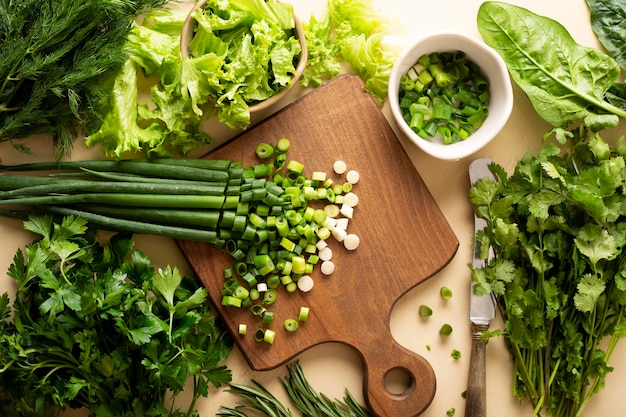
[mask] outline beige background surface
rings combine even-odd
[[[456,407],[456,416],[463,416],[464,404],[461,394],[466,388],[470,347],[469,322],[467,318],[469,293],[469,274],[467,263],[471,261],[472,211],[467,199],[468,184],[467,167],[475,157],[489,157],[510,171],[524,152],[537,150],[548,127],[536,114],[527,99],[518,88],[514,86],[515,104],[511,118],[499,136],[488,146],[474,155],[460,161],[442,162],[423,154],[398,132],[399,138],[455,232],[460,242],[460,248],[451,263],[439,273],[411,291],[398,301],[390,317],[391,332],[399,343],[421,355],[431,363],[436,373],[438,387],[432,405],[422,414],[427,417],[445,417],[448,409]],[[412,37],[431,30],[458,29],[479,37],[475,21],[480,0],[373,0],[373,5],[394,22],[386,39],[387,46],[398,51]],[[362,367],[359,357],[348,347],[338,344],[328,344],[312,348],[298,357],[306,375],[315,388],[331,397],[342,398],[347,387],[358,399],[362,399]],[[489,345],[487,362],[488,412],[491,416],[519,417],[533,415],[529,406],[522,406],[511,396],[511,364],[502,342],[494,339]],[[578,43],[594,47],[600,46],[590,27],[588,9],[585,0],[518,0],[510,2],[526,7],[535,12],[556,19],[568,29]],[[614,353],[612,363],[616,370],[608,376],[606,388],[591,401],[585,416],[624,415],[621,397],[626,381],[626,343],[621,343]],[[32,236],[22,230],[21,222],[0,218],[0,291],[14,291],[6,272],[16,250],[29,242]],[[252,372],[239,354],[235,349],[226,363],[233,370],[235,383],[248,383],[252,377],[266,386],[285,400],[279,378],[287,373],[285,368],[264,372]],[[137,235],[138,247],[150,255],[156,265],[175,265],[187,272],[189,268],[172,240]],[[35,137],[27,142],[38,153],[34,158],[16,152],[8,143],[0,144],[0,159],[4,164],[38,160],[52,160],[53,154],[48,137]],[[208,399],[201,399],[197,406],[201,416],[214,416],[220,405],[232,405],[234,398],[226,393],[213,390]],[[324,13],[327,3],[323,0],[291,0],[301,20],[308,20],[310,15]],[[87,149],[77,140],[72,159],[100,158],[99,149]],[[207,129],[216,139],[214,146],[236,133],[210,122]],[[430,304],[435,313],[428,321],[421,320],[417,314],[418,305]],[[443,340],[438,334],[439,327],[445,322],[451,323],[455,332]],[[454,297],[444,303],[438,292],[445,285],[452,289]],[[621,127],[604,133],[605,137],[612,140],[625,131],[626,121]],[[461,350],[462,358],[456,361],[449,355],[453,349]],[[191,7],[191,2],[182,2],[175,6],[186,10]],[[390,121],[388,108],[386,104],[382,110]],[[298,91],[288,99],[293,99],[304,91]],[[201,156],[210,147],[196,152]],[[500,326],[497,319],[493,326]]]

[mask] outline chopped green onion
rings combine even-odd
[[[298,319],[299,321],[304,322],[308,320],[309,313],[311,308],[302,306],[303,307],[300,307]]]
[[[360,239],[358,235],[354,234],[347,234],[344,239],[343,242],[345,248],[351,251],[357,249],[360,243]]]
[[[269,289],[263,293],[263,299],[262,303],[266,305],[270,305],[274,303],[276,301],[278,294],[276,290],[274,289]]]
[[[222,298],[222,305],[227,306],[237,307],[241,307],[242,303],[242,299],[238,298],[234,296],[224,295]]]
[[[416,64],[401,77],[399,103],[404,119],[412,130],[427,141],[439,135],[443,144],[451,144],[464,139],[480,127],[487,116],[488,103],[490,98],[488,82],[480,72],[478,66],[468,59],[463,51],[425,54],[421,56]]]
[[[448,336],[452,333],[453,329],[451,325],[446,323],[447,324],[442,325],[442,326],[439,331],[440,335],[444,336]]]
[[[283,137],[283,138],[278,139],[277,143],[276,144],[276,148],[279,152],[283,153],[287,152],[291,145],[289,139]]]
[[[441,297],[445,300],[449,300],[452,296],[452,292],[449,288],[444,286],[440,289],[440,293]]]
[[[259,143],[256,147],[255,151],[257,156],[261,159],[265,159],[270,157],[275,154],[274,153],[274,148],[272,145],[265,143]]]
[[[267,329],[264,331],[263,340],[265,342],[271,344],[274,342],[276,333],[272,330],[271,329]]]
[[[289,162],[287,166],[287,170],[291,172],[300,174],[303,172],[304,166],[304,165],[296,161],[293,161],[293,160]]]
[[[265,334],[265,330],[261,328],[260,328],[256,330],[254,336],[255,341],[260,342],[264,341]]]
[[[431,308],[429,306],[425,305],[420,305],[418,310],[419,312],[419,316],[422,317],[428,317],[432,316],[433,312]]]
[[[346,180],[348,183],[353,185],[357,183],[360,179],[360,175],[358,171],[355,170],[351,170],[347,172],[346,176]],[[348,192],[351,190],[351,186],[349,190],[345,190],[343,191]]]
[[[293,332],[297,330],[299,326],[299,322],[293,319],[286,319],[283,324],[284,327],[286,331],[291,332]]]
[[[234,293],[233,291],[233,296],[239,299],[244,300],[248,298],[249,296],[249,290],[240,285],[236,287]]]
[[[300,291],[304,292],[308,292],[312,290],[314,286],[314,282],[313,278],[309,275],[304,275],[297,279],[297,286]]]
[[[321,266],[321,270],[322,274],[326,275],[330,275],[334,272],[335,268],[335,266],[333,262],[329,260],[327,261],[322,262]]]
[[[268,325],[272,324],[274,320],[275,314],[274,316],[274,312],[270,311],[265,311],[262,316],[262,323]]]

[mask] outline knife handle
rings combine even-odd
[[[466,400],[465,417],[486,417],[486,343],[481,338],[481,334],[488,329],[488,325],[479,325],[471,323],[472,338],[471,353],[468,380],[468,384],[466,394]]]

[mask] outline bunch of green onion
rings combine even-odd
[[[278,286],[284,286],[287,292],[310,291],[313,285],[310,275],[315,265],[321,263],[323,274],[330,274],[334,269],[331,259],[323,255],[328,251],[326,240],[333,236],[351,250],[358,246],[358,238],[346,232],[347,224],[357,200],[351,191],[354,180],[336,184],[322,172],[314,172],[309,179],[303,173],[304,165],[296,161],[286,161],[286,153],[290,145],[289,139],[281,138],[275,146],[264,143],[257,145],[256,154],[261,160],[272,159],[246,167],[236,161],[205,159],[141,159],[114,161],[106,160],[40,163],[0,167],[0,206],[30,206],[29,209],[0,210],[0,215],[25,218],[30,209],[61,216],[82,216],[95,226],[108,230],[154,235],[209,243],[230,254],[234,262],[224,273],[223,305],[247,308],[269,326],[275,318],[268,308],[276,299]],[[51,171],[48,176],[17,175],[18,171]],[[298,324],[290,319],[284,323],[286,329],[293,332]],[[311,201],[321,201],[314,209]]]
[[[489,84],[480,72],[480,68],[461,51],[433,53],[421,56],[416,64],[407,71],[400,79],[400,107],[406,122],[412,130],[425,140],[440,135],[444,144],[451,144],[465,139],[482,125],[488,114],[489,92]]]

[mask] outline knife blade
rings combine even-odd
[[[481,334],[488,329],[491,320],[495,318],[496,305],[495,298],[491,295],[478,296],[473,293],[474,282],[470,279],[470,310],[469,314],[472,337],[471,353],[466,398],[466,408],[465,413],[466,417],[486,417],[486,343],[481,338]],[[495,179],[489,168],[491,161],[487,158],[480,158],[473,161],[469,167],[469,178],[472,186],[479,180],[483,178]],[[476,268],[484,267],[484,261],[480,259],[480,242],[475,239],[476,233],[486,227],[487,223],[485,219],[480,218],[474,214],[474,247],[472,264]],[[490,257],[492,253],[490,248]]]

